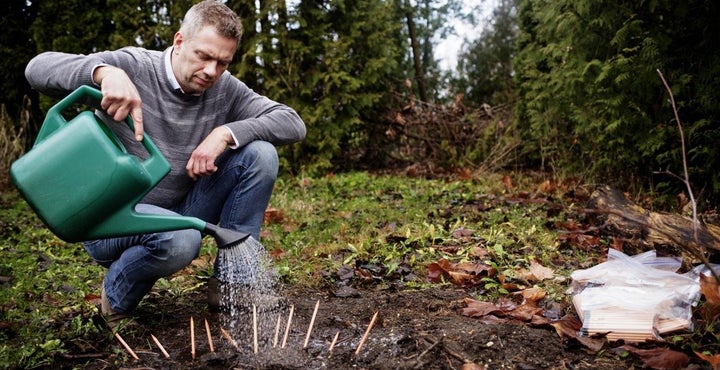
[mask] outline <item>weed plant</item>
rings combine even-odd
[[[4,105],[0,105],[0,174],[3,174],[0,178],[0,186],[7,186],[8,180],[4,174],[7,174],[13,161],[14,161],[22,155],[26,146],[26,135],[23,133],[27,131],[28,125],[29,114],[26,110],[21,116],[22,117],[17,124],[9,116]]]

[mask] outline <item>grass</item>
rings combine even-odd
[[[428,265],[441,259],[457,262],[477,260],[473,252],[480,248],[489,252],[484,258],[509,279],[533,260],[551,267],[557,262],[559,252],[555,232],[545,227],[549,222],[566,217],[562,212],[549,217],[547,208],[541,204],[506,201],[507,189],[502,176],[493,174],[433,179],[356,172],[313,178],[279,178],[268,212],[262,241],[273,257],[284,281],[289,284],[316,286],[333,283],[341,266],[364,266],[379,284],[399,284],[419,288],[429,284],[426,279]],[[71,346],[99,333],[92,317],[97,316],[97,297],[104,269],[92,262],[80,244],[69,244],[58,239],[46,229],[15,191],[2,192],[0,223],[0,368],[29,368],[51,364],[55,355],[61,354]],[[210,242],[203,247],[200,258],[183,272],[158,282],[152,294],[170,294],[178,303],[201,286],[197,277],[210,275],[214,249]],[[491,278],[477,291],[491,299],[503,293],[495,279]],[[547,289],[554,298],[562,300],[565,286],[562,282],[551,282]],[[517,178],[514,182],[525,182],[515,187],[535,191],[536,185],[531,179]],[[567,276],[572,268],[557,268],[556,274]],[[572,256],[577,264],[592,256],[576,255]]]
[[[347,264],[358,260],[380,265],[391,272],[410,256],[415,274],[423,274],[423,266],[442,256],[440,249],[456,243],[452,236],[453,231],[463,228],[473,229],[473,242],[463,244],[465,249],[480,245],[484,247],[488,240],[501,247],[505,244],[516,246],[521,242],[525,251],[542,258],[542,251],[554,245],[554,236],[543,229],[542,211],[535,212],[527,207],[499,206],[495,209],[478,211],[476,205],[490,200],[485,198],[490,194],[500,194],[504,191],[500,176],[492,175],[463,180],[409,178],[404,176],[378,175],[359,172],[312,179],[303,178],[281,180],[271,202],[274,213],[263,234],[263,245],[282,252],[278,262],[282,274],[292,282],[309,285],[321,283],[319,276],[341,264]]]

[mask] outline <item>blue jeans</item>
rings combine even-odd
[[[171,210],[147,204],[138,204],[136,210],[140,213],[175,214],[197,217],[209,223],[218,224],[223,227],[249,233],[258,240],[265,210],[269,202],[277,175],[278,167],[278,157],[275,147],[268,142],[254,141],[242,148],[225,151],[217,160],[218,171],[211,175],[200,178],[182,202]],[[129,313],[135,308],[159,278],[168,276],[184,268],[198,256],[202,239],[202,234],[198,230],[190,229],[88,241],[84,243],[86,250],[95,261],[108,269],[103,284],[109,304],[117,313]],[[233,266],[237,270],[248,269],[252,266]],[[216,259],[216,270],[219,263]]]

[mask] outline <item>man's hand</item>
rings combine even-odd
[[[134,126],[135,139],[140,142],[143,138],[143,122],[141,106],[142,104],[141,99],[136,87],[125,72],[121,69],[111,66],[101,66],[95,69],[93,76],[94,81],[101,86],[102,96],[101,106],[115,121],[123,121],[129,114],[133,120]]]
[[[186,170],[189,177],[196,181],[201,176],[209,175],[217,171],[217,167],[214,162],[220,154],[233,142],[232,136],[226,127],[217,127],[206,137],[192,153],[190,158],[186,166]]]

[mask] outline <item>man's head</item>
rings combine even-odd
[[[221,75],[225,72],[235,53],[242,34],[242,29],[240,21],[237,15],[225,5],[213,0],[205,0],[195,5],[187,12],[179,30],[174,36],[172,62],[173,71],[184,92],[189,94],[200,93],[213,86]]]
[[[233,39],[239,42],[242,36],[242,27],[239,17],[229,8],[216,0],[205,0],[190,8],[185,15],[179,31],[187,38],[192,37],[205,26],[212,26],[218,34],[226,38]]]

